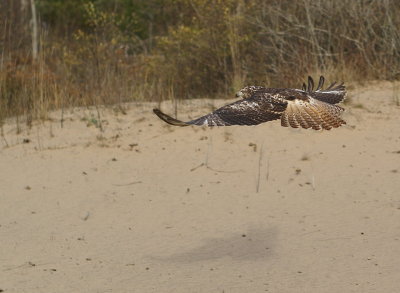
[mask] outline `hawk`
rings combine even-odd
[[[308,76],[308,84],[303,83],[302,89],[280,88],[267,88],[260,86],[247,86],[240,90],[236,95],[240,100],[224,106],[211,113],[196,119],[186,122],[175,119],[165,114],[158,109],[153,109],[153,112],[161,119],[167,123],[177,126],[202,125],[207,126],[255,125],[274,120],[281,119],[281,126],[297,128],[301,127],[306,129],[311,128],[316,130],[336,128],[347,123],[339,117],[344,109],[336,104],[343,101],[346,95],[346,90],[343,83],[337,85],[335,82],[325,89],[323,87],[325,79],[321,75],[317,87],[314,91],[314,82],[312,78]]]

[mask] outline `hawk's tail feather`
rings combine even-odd
[[[154,108],[153,111],[159,118],[169,124],[176,126],[189,126],[189,124],[187,123],[174,118],[162,112],[158,109]]]

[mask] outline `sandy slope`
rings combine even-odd
[[[214,129],[192,128],[174,128],[166,125],[151,113],[152,104],[128,105],[126,116],[117,109],[101,110],[104,132],[95,127],[97,116],[95,111],[76,109],[66,114],[62,129],[59,111],[52,114],[54,121],[38,124],[16,136],[16,125],[10,121],[4,128],[5,134],[0,153],[0,240],[0,289],[9,292],[399,292],[400,269],[400,108],[394,104],[392,84],[385,83],[349,92],[352,102],[344,116],[349,125],[332,131],[294,130],[280,127],[278,121],[254,127],[234,127]],[[210,102],[198,101],[179,105],[179,118],[186,119],[208,111]],[[171,104],[165,103],[162,109],[172,114]],[[216,101],[214,106],[220,106],[227,101]]]

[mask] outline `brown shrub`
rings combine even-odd
[[[116,13],[101,9],[90,2],[83,7],[86,12],[86,26],[69,34],[63,34],[42,22],[39,37],[39,55],[33,59],[29,8],[18,6],[14,0],[4,1],[1,8],[0,28],[4,33],[0,35],[1,54],[0,58],[0,119],[12,115],[24,115],[32,118],[45,118],[48,111],[55,108],[82,105],[110,104],[136,100],[154,100],[208,97],[227,97],[246,84],[260,84],[270,86],[299,86],[307,75],[325,74],[331,80],[359,81],[371,79],[394,79],[400,76],[400,34],[400,5],[394,0],[295,1],[285,0],[167,0],[169,8],[162,12],[163,17],[159,19],[149,18],[149,32],[146,38],[121,30]]]

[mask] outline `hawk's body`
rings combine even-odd
[[[335,128],[346,123],[339,116],[344,109],[336,105],[334,105],[344,100],[346,93],[345,87],[342,84],[334,87],[336,83],[334,83],[326,89],[322,90],[324,79],[321,75],[317,89],[313,91],[314,83],[310,76],[307,87],[304,83],[302,89],[275,88],[268,88],[257,86],[251,86],[243,88],[238,94],[242,99],[222,107],[209,114],[188,122],[183,122],[173,118],[163,113],[157,109],[152,110],[161,119],[170,124],[178,126],[198,125],[213,126],[248,125],[255,125],[269,121],[281,119],[281,125],[287,127],[299,128],[328,129]]]

